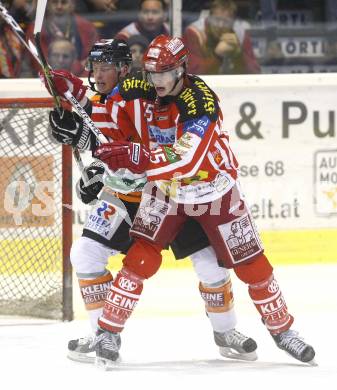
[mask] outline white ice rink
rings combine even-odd
[[[84,313],[77,291],[75,296],[76,320],[69,323],[61,323],[39,320],[0,318],[0,373],[0,389],[47,389],[109,389],[113,390],[138,389],[168,389],[172,390],[189,389],[260,389],[276,390],[280,389],[319,390],[337,389],[337,286],[337,265],[275,267],[275,275],[281,286],[290,310],[295,316],[295,327],[316,349],[317,367],[307,366],[296,361],[277,348],[260,321],[259,317],[248,297],[246,287],[233,275],[233,281],[237,315],[239,322],[237,328],[257,340],[259,359],[255,362],[244,362],[225,359],[220,356],[212,338],[211,326],[205,316],[194,273],[190,269],[162,270],[145,284],[144,293],[133,317],[129,321],[122,335],[122,364],[112,371],[105,372],[92,365],[76,363],[66,358],[67,340],[89,334],[89,325],[84,319]]]

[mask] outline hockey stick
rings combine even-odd
[[[39,57],[39,54],[37,49],[32,42],[28,38],[28,44],[24,32],[19,25],[12,16],[8,13],[7,9],[3,5],[0,0],[0,14],[8,25],[10,26],[20,41],[27,49],[30,52],[46,74],[47,69],[49,69],[48,66],[44,66],[42,62]],[[61,102],[60,104],[60,99],[55,92],[52,83],[52,79],[46,75],[46,79],[53,96],[57,110],[60,112]],[[87,184],[88,180],[86,173],[85,175],[84,167],[79,151],[76,149],[74,152],[74,157],[83,176],[84,173],[84,180]]]
[[[24,32],[19,25],[15,20],[8,12],[0,0],[0,14],[5,21],[12,29],[20,41],[31,53],[37,62],[40,64],[40,62],[38,58],[38,54],[36,50],[30,40],[29,39],[27,44],[26,39]],[[29,45],[32,44],[32,47]]]
[[[53,97],[57,111],[61,115],[61,100],[56,92],[55,88],[50,71],[50,67],[47,62],[43,52],[41,46],[40,34],[44,17],[46,5],[47,0],[38,0],[37,4],[36,15],[33,34],[34,34],[35,41],[37,54],[50,91]],[[89,184],[89,179],[85,171],[85,168],[78,148],[73,147],[73,154],[78,167],[81,173],[81,175],[85,184]]]
[[[47,0],[38,0],[37,3],[36,16],[34,28],[34,37],[36,45],[36,50],[41,63],[42,68],[46,76],[48,84],[48,86],[50,81],[52,83],[51,69],[46,60],[41,48],[40,37],[45,11]],[[64,94],[67,99],[83,119],[86,124],[101,143],[105,143],[109,141],[106,138],[96,126],[89,116],[69,90],[64,93]],[[29,44],[32,45],[32,43]]]
[[[10,26],[21,42],[30,52],[41,67],[42,69],[43,66],[36,47],[30,39],[27,44],[26,39],[24,32],[14,19],[8,12],[0,0],[0,14],[3,18]],[[94,134],[101,143],[105,143],[109,141],[106,138],[95,125],[89,116],[76,99],[71,93],[70,91],[66,91],[65,95],[77,112],[83,119],[86,124]]]
[[[60,115],[61,101],[59,96],[57,95],[50,71],[51,71],[49,64],[47,62],[41,47],[41,42],[40,35],[44,18],[47,0],[38,0],[37,3],[36,15],[34,27],[34,33],[33,31],[38,56],[41,62],[42,68],[50,90],[52,94],[57,107]],[[87,174],[78,148],[73,146],[73,154],[78,167],[80,171],[85,185],[89,185],[90,182]],[[70,92],[69,93],[72,99],[72,105],[74,105],[76,100],[77,106],[81,107],[82,111],[87,115],[80,105]],[[92,127],[96,129],[96,126],[92,126]]]
[[[19,25],[15,20],[8,12],[0,0],[0,16],[2,16],[5,21],[12,29],[20,41],[27,49],[45,72],[48,68],[50,76],[50,70],[49,66],[45,60],[46,67],[44,68],[37,49],[33,43],[28,38],[28,42],[26,41],[26,37],[23,31]],[[81,115],[84,121],[89,128],[99,140],[102,144],[108,142],[104,135],[100,132],[86,112],[72,94],[68,90],[65,94],[67,98],[78,113],[80,115]],[[75,159],[83,176],[84,181],[88,183],[89,181],[86,176],[83,163],[79,152],[77,149],[73,149]],[[39,14],[38,27],[42,25],[44,10],[42,13],[42,9],[39,9]],[[53,88],[52,81],[51,77],[47,78],[46,75],[47,82],[51,92],[56,90]],[[53,96],[58,110],[60,106],[58,100],[60,99],[54,91]],[[41,49],[42,58],[44,59],[43,53]]]
[[[24,32],[17,22],[15,20],[8,12],[0,0],[0,14],[8,25],[10,26],[20,41],[27,49],[33,56],[33,57],[43,69],[43,66],[40,60],[39,55],[37,49],[32,42],[28,39],[28,43],[26,40],[26,37]],[[57,109],[59,110],[61,106],[60,100],[56,94],[53,92],[52,91]],[[50,80],[46,79],[51,90],[54,91],[51,84],[49,84]]]
[[[61,110],[62,106],[60,97],[57,95],[50,71],[50,68],[46,60],[41,47],[40,34],[44,17],[46,5],[47,0],[39,0],[37,4],[36,16],[35,20],[34,29],[34,33],[33,31],[35,41],[37,54],[44,74],[50,91],[53,97],[57,111],[61,114]]]
[[[33,56],[38,63],[43,70],[43,65],[36,47],[29,39],[27,44],[25,34],[21,28],[14,19],[8,12],[0,0],[0,14],[7,23],[11,28],[21,42]],[[71,93],[70,91],[66,91],[65,95],[77,112],[83,119],[86,124],[102,144],[108,142],[106,138],[95,125],[89,116],[76,99]],[[46,61],[45,62],[50,72],[50,68]]]

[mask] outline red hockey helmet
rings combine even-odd
[[[165,35],[158,35],[150,44],[148,48],[144,54],[143,60],[144,68],[146,72],[165,72],[174,69],[178,68],[179,66],[186,65],[188,53],[186,48],[184,44],[180,38],[175,37],[173,38],[169,36]]]

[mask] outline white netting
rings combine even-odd
[[[0,191],[1,195],[0,214],[0,314],[11,315],[25,315],[48,318],[62,318],[63,297],[62,292],[62,147],[53,140],[50,134],[48,119],[49,107],[27,107],[25,103],[18,101],[7,108],[0,100]]]

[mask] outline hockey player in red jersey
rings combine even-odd
[[[103,305],[108,291],[107,287],[112,283],[112,275],[106,269],[108,257],[117,251],[125,253],[131,244],[129,236],[129,225],[124,221],[117,225],[118,215],[101,212],[116,206],[117,199],[112,199],[110,188],[118,192],[118,201],[123,203],[132,221],[140,203],[140,192],[129,192],[134,188],[133,183],[141,183],[140,175],[128,174],[124,181],[113,176],[113,172],[104,169],[100,161],[96,161],[87,168],[90,184],[85,184],[82,179],[77,185],[78,193],[84,203],[95,202],[85,223],[82,236],[74,242],[71,252],[71,261],[79,281],[82,295],[94,332],[97,328],[97,319],[102,313]],[[60,94],[69,86],[75,95],[82,103],[99,129],[112,141],[140,141],[138,131],[146,125],[143,106],[136,106],[131,98],[126,106],[128,110],[121,110],[106,101],[107,97],[120,77],[127,74],[131,56],[128,48],[123,40],[100,40],[91,49],[88,60],[89,82],[93,90],[97,92],[90,101],[85,96],[85,89],[81,80],[66,72],[54,72],[54,80]],[[256,342],[235,330],[236,320],[229,270],[219,266],[206,236],[196,221],[188,219],[181,232],[171,244],[174,253],[177,259],[191,256],[192,263],[200,280],[200,292],[206,303],[206,312],[213,328],[215,340],[223,356],[251,360],[256,359]],[[56,110],[50,113],[50,122],[54,137],[61,143],[69,143],[82,149],[94,150],[97,142],[78,115],[65,111],[60,116]],[[85,362],[92,361],[91,353],[95,351],[96,342],[101,338],[90,337],[70,341],[68,347],[68,355],[71,359]],[[140,86],[149,86],[140,80]],[[220,297],[215,301],[211,300],[215,296]],[[148,90],[154,95],[153,87]],[[105,186],[101,193],[104,180]]]
[[[314,349],[300,338],[292,328],[294,318],[288,311],[283,295],[274,276],[272,267],[263,250],[262,244],[240,187],[237,175],[238,163],[230,147],[228,134],[222,129],[222,116],[217,97],[204,81],[196,76],[186,74],[187,52],[182,41],[178,38],[159,36],[150,45],[144,56],[144,69],[148,82],[134,78],[122,82],[111,96],[110,104],[112,112],[120,110],[131,116],[143,105],[147,114],[147,129],[143,129],[141,120],[135,127],[141,134],[144,145],[130,142],[117,142],[101,145],[94,153],[113,170],[123,167],[136,173],[147,171],[148,181],[143,192],[141,203],[131,229],[131,234],[135,241],[125,257],[122,268],[115,279],[107,296],[102,315],[99,319],[99,342],[96,351],[98,364],[110,366],[119,356],[120,334],[139,299],[143,288],[143,281],[156,273],[161,263],[160,251],[177,235],[187,218],[191,217],[199,222],[205,231],[214,250],[219,263],[228,268],[233,268],[238,278],[248,285],[249,295],[277,346],[301,362],[312,362],[315,355]],[[206,287],[202,285],[201,290],[207,306],[213,305]],[[128,112],[128,100],[132,101],[133,113]]]

